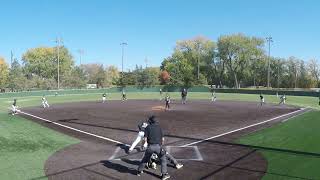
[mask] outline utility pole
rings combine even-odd
[[[58,91],[60,88],[60,66],[59,68],[60,64],[60,46],[62,42],[62,39],[59,37],[57,37],[55,42],[57,43],[57,59],[58,63],[57,61],[58,65],[58,69],[57,67],[58,71]]]
[[[84,50],[83,49],[79,49],[78,51],[79,55],[80,65],[82,65],[82,55],[84,54]]]
[[[123,86],[123,68],[124,54],[124,47],[128,45],[126,42],[122,42],[120,45],[122,46],[122,65],[121,78],[121,82]]]
[[[12,49],[11,52],[11,62],[10,67],[12,68],[13,59],[14,57]]]
[[[145,68],[147,68],[148,64],[148,58],[146,56],[145,61]]]
[[[271,36],[269,37],[266,38],[266,39],[268,43],[268,51],[269,49],[268,54],[268,67],[267,82],[267,87],[269,90],[270,86],[270,50],[271,42],[273,42],[273,40]]]

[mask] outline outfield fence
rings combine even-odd
[[[91,94],[96,93],[94,94],[103,93],[119,93],[122,91],[122,87],[109,87],[111,88],[91,89],[77,89],[55,90],[29,91],[15,92],[10,92],[0,93],[0,98],[20,97],[33,96],[53,95],[58,94],[58,95],[79,94]],[[261,89],[230,89],[226,88],[220,89],[213,89],[217,93],[228,93],[251,94],[255,94],[276,95],[278,92],[278,95],[283,95],[283,94],[291,96],[302,96],[319,97],[320,92],[312,91],[306,91],[284,90],[279,90],[271,89],[273,90]],[[149,87],[129,86],[124,87],[126,92],[159,92],[160,88],[164,92],[180,92],[183,87],[179,86],[155,86]],[[188,92],[210,92],[210,86],[194,86],[189,88],[188,87]]]

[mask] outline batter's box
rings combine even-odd
[[[171,154],[174,158],[180,161],[188,160],[197,161],[203,161],[203,159],[201,154],[197,146],[188,146],[184,147],[178,146],[166,146],[165,148],[167,152]],[[127,159],[133,161],[139,161],[143,158],[144,152],[132,152],[132,154],[128,155],[119,147],[115,150],[115,151],[113,155],[108,159],[111,160],[118,160]]]

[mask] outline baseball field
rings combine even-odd
[[[0,179],[159,179],[160,170],[147,170],[140,178],[135,175],[137,166],[144,152],[135,151],[129,155],[124,152],[125,146],[132,143],[138,133],[137,124],[152,114],[156,115],[165,133],[165,145],[167,150],[180,162],[184,164],[183,168],[178,170],[169,165],[169,172],[173,179],[319,179],[320,173],[317,168],[320,161],[320,146],[317,142],[320,135],[318,128],[320,124],[317,97],[288,96],[287,105],[278,105],[280,99],[273,95],[265,95],[266,103],[260,107],[258,95],[250,94],[231,94],[217,93],[217,99],[215,103],[210,102],[210,93],[189,92],[187,104],[181,105],[179,93],[170,93],[172,100],[172,108],[169,112],[163,110],[164,102],[159,100],[159,93],[153,92],[128,92],[128,101],[122,102],[119,93],[109,93],[107,103],[101,103],[101,93],[59,95],[47,96],[48,101],[51,106],[47,109],[41,108],[41,96],[27,96],[18,98],[18,105],[21,111],[15,116],[9,115],[8,110],[14,97],[4,97],[0,99]]]

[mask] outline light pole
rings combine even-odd
[[[121,82],[123,86],[123,67],[124,53],[124,47],[129,44],[125,43],[127,42],[123,42],[120,44],[122,47],[122,65],[121,78]]]
[[[270,86],[270,45],[272,41],[273,43],[273,40],[271,36],[269,37],[266,38],[266,39],[268,43],[268,51],[269,49],[268,54],[268,67],[267,82],[267,87],[269,90]]]
[[[62,39],[58,37],[57,37],[55,42],[57,43],[57,59],[58,63],[57,61],[58,65],[58,69],[57,67],[58,71],[58,91],[60,88],[60,66],[59,68],[60,64],[60,46],[62,42]]]

